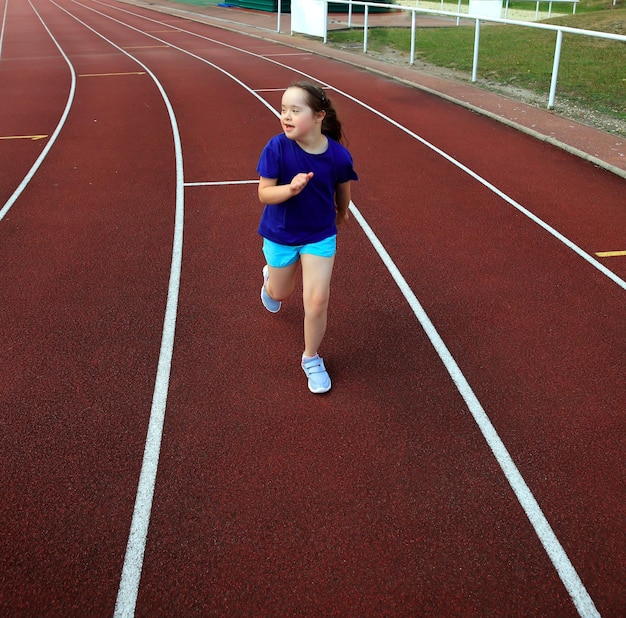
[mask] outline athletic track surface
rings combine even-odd
[[[0,615],[17,616],[625,616],[625,299],[626,257],[597,257],[595,253],[625,249],[624,180],[577,157],[414,88],[311,53],[107,0],[3,0],[0,54],[0,287],[2,291],[0,441]],[[334,386],[326,396],[309,395],[300,367],[302,306],[297,294],[274,316],[260,305],[261,267],[255,168],[262,146],[280,129],[275,112],[285,85],[303,77],[323,82],[340,112],[360,179],[353,187],[352,219],[340,234],[328,333],[322,349]]]

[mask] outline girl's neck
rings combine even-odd
[[[322,154],[327,150],[328,146],[328,139],[324,134],[320,133],[320,134],[313,136],[310,138],[303,141],[301,140],[296,140],[297,144],[306,152],[310,154]]]

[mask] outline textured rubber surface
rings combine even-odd
[[[302,348],[302,306],[297,291],[276,316],[268,314],[259,302],[259,275],[263,260],[256,228],[261,210],[252,181],[261,147],[281,127],[266,106],[215,66],[232,74],[277,108],[282,89],[302,71],[330,85],[360,177],[352,199],[387,250],[473,389],[602,616],[623,615],[623,600],[624,289],[526,215],[414,135],[439,148],[589,253],[623,247],[623,180],[552,147],[432,96],[339,63],[251,38],[125,6],[132,16],[99,3],[58,4],[120,47],[113,46],[49,1],[33,3],[76,71],[76,93],[53,149],[0,223],[0,283],[2,306],[0,433],[2,613],[9,615],[110,615],[115,605],[151,410],[167,300],[175,224],[176,176],[172,126],[156,81],[123,50],[145,63],[168,95],[180,133],[185,183],[184,194],[184,242],[174,344],[156,486],[137,602],[137,615],[388,615],[473,616],[576,615],[576,608],[430,340],[354,217],[340,232],[327,335],[321,351],[333,380],[332,392],[312,398],[298,366]],[[68,99],[72,74],[28,3],[9,2],[0,69],[1,136],[52,135]],[[0,204],[9,199],[44,146],[44,140],[0,139]],[[623,280],[626,262],[617,258],[602,262]],[[353,100],[361,100],[408,129],[409,134]],[[131,30],[86,7],[131,24]],[[175,25],[208,38],[171,29]]]

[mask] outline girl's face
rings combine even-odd
[[[281,122],[285,135],[290,139],[306,143],[319,139],[321,132],[322,121],[325,115],[324,111],[316,113],[311,109],[307,103],[307,94],[305,90],[297,87],[290,87],[285,92],[282,98],[281,117]]]

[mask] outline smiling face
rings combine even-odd
[[[301,144],[308,145],[314,144],[320,140],[321,136],[321,127],[325,112],[315,113],[307,103],[307,92],[301,88],[297,87],[289,87],[282,96],[281,117],[281,123],[284,133],[288,138],[296,141]]]

